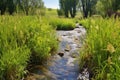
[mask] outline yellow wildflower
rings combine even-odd
[[[107,46],[107,51],[109,51],[111,53],[115,52],[115,48],[114,47],[110,42]]]
[[[111,56],[110,58],[109,56],[107,62],[108,60],[108,64],[113,64]]]

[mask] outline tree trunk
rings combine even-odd
[[[69,16],[68,12],[69,14],[68,10],[65,10],[65,17],[67,17],[68,19]]]
[[[73,16],[73,11],[71,7],[70,9],[70,14],[72,18]]]
[[[87,18],[88,16],[88,11],[85,11],[84,14],[84,18]]]

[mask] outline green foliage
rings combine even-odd
[[[54,52],[52,51],[56,51],[57,49],[57,43],[56,39],[55,30],[50,27],[48,23],[41,19],[40,18],[39,16],[28,16],[24,17],[12,16],[1,16],[0,19],[0,80],[19,80],[23,77],[26,72],[26,68],[28,64],[28,63],[32,63],[37,64],[35,63],[41,62],[44,60]]]
[[[69,12],[71,16],[73,18],[74,18],[76,14],[76,8],[78,1],[79,0],[59,0],[60,7],[60,11],[62,11],[63,9],[65,17],[69,17]]]
[[[99,14],[103,16],[111,16],[112,15],[120,9],[119,3],[120,5],[120,0],[98,0],[97,4],[96,5],[96,10],[97,14]],[[107,4],[106,5],[106,3],[107,3]]]
[[[44,4],[42,0],[0,0],[0,11],[2,16],[3,14],[4,16],[5,12],[9,12],[10,16],[11,15],[15,12],[17,12],[17,13],[21,11],[22,11],[27,15],[32,13],[33,14],[34,13],[35,14],[38,9],[44,9],[45,11],[44,7],[45,9]]]
[[[26,72],[25,73],[25,69],[27,65],[28,60],[29,60],[30,55],[30,51],[27,47],[21,46],[23,47],[17,47],[13,49],[7,49],[7,51],[4,51],[3,55],[1,56],[0,63],[0,71],[1,75],[0,73],[0,79],[3,80],[18,80],[22,77],[23,77]]]
[[[57,18],[52,18],[54,19],[50,19],[50,22],[49,20],[50,25],[58,30],[71,30],[75,28],[75,23],[73,19],[59,18],[61,19]]]
[[[111,9],[112,12],[113,2],[113,0],[109,0],[107,1],[103,0],[99,0],[96,5],[96,11],[103,16],[104,16],[108,13],[106,12]],[[108,4],[105,4],[106,3]],[[101,11],[102,11],[102,12],[101,13]]]
[[[96,5],[96,10],[97,14],[102,14],[100,15],[105,16],[105,13],[104,6],[101,1],[98,1]]]
[[[84,46],[83,47],[82,51],[80,55],[80,64],[81,70],[84,67],[88,67],[88,69],[92,75],[92,79],[95,80],[119,80],[120,76],[120,58],[120,44],[119,46],[120,40],[120,23],[119,19],[107,19],[98,18],[94,19],[88,19],[84,21],[85,23],[82,25],[87,26],[87,34]]]
[[[13,12],[14,12],[16,8],[14,2],[14,0],[0,0],[0,11],[2,16],[8,8],[8,12],[11,14],[13,14]]]
[[[27,15],[32,14],[30,13],[35,14],[35,12],[39,9],[44,9],[45,11],[44,6],[44,4],[42,0],[21,0],[19,4],[22,9],[25,13]]]
[[[83,15],[86,19],[89,15],[90,16],[95,13],[95,9],[94,9],[96,4],[98,0],[80,0],[80,1],[81,6],[79,7],[82,7],[83,12],[82,10],[83,13]]]
[[[89,20],[90,22],[89,17],[88,19],[84,19],[79,21],[78,23],[84,26],[85,29],[86,27],[87,31],[90,27],[89,28],[90,25]]]
[[[64,16],[64,11],[62,9],[58,9],[57,12],[58,16]]]
[[[110,14],[110,16],[117,12],[120,8],[120,4],[119,6],[120,2],[120,0],[79,0],[79,6],[81,10],[83,13],[84,18],[86,18],[92,15],[99,14],[97,15],[102,15],[104,17],[109,16]]]
[[[48,57],[52,55],[49,53],[57,50],[57,43],[56,38],[54,33],[56,32],[54,31],[53,31],[51,27],[49,25],[43,24],[39,26],[41,26],[42,27],[36,26],[37,27],[32,27],[32,29],[30,29],[31,37],[29,37],[33,39],[29,39],[30,41],[29,40],[28,45],[31,50],[32,54],[31,59],[32,63],[38,64],[39,63],[40,63]]]

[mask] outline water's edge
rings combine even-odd
[[[79,69],[79,64],[77,59],[78,59],[81,46],[82,46],[82,43],[86,33],[86,30],[81,26],[80,26],[77,24],[75,29],[74,30],[66,31],[57,31],[57,35],[59,43],[59,46],[58,53],[53,56],[47,61],[46,62],[43,66],[39,65],[34,68],[30,76],[25,80],[77,80],[78,76],[80,76]]]

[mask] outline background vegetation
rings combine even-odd
[[[100,15],[104,17],[110,16],[109,17],[113,15],[114,13],[114,15],[118,15],[119,14],[120,16],[120,13],[117,13],[120,11],[118,11],[120,8],[120,1],[118,0],[69,0],[71,1],[67,0],[59,0],[60,5],[60,9],[58,10],[58,14],[59,16],[64,15],[65,17],[69,17],[69,13],[71,16],[71,17],[75,17],[76,15],[76,11],[81,11],[83,13],[83,17],[85,18],[89,17],[93,15]]]
[[[71,16],[73,18],[74,18],[76,14],[76,8],[78,1],[79,0],[59,0],[60,6],[60,10],[58,11],[65,15],[65,17],[69,17],[69,12]]]
[[[9,12],[10,15],[13,15],[14,13],[18,13],[16,14],[21,13],[19,14],[24,13],[27,15],[33,14],[31,15],[38,13],[40,14],[41,12],[41,14],[45,12],[43,12],[45,9],[44,4],[42,0],[0,0],[0,7],[1,15],[3,15],[7,12]]]

